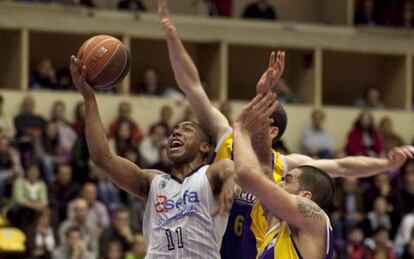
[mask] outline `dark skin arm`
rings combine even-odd
[[[79,60],[72,55],[71,60],[70,69],[74,85],[80,93],[84,99],[86,112],[85,123],[85,130],[86,138],[91,158],[96,165],[103,170],[110,180],[122,189],[133,195],[142,199],[146,199],[149,191],[151,182],[154,177],[161,172],[154,170],[148,170],[142,169],[128,160],[114,154],[110,151],[106,135],[99,113],[98,106],[93,88],[86,82],[86,66],[80,69]]]
[[[215,211],[212,216],[215,216],[227,212],[231,209],[233,201],[235,190],[236,185],[235,181],[234,166],[234,162],[229,159],[225,159],[214,163],[210,166],[207,172],[207,176],[209,180],[212,190],[218,205]]]

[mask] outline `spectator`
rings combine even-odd
[[[378,131],[380,135],[384,147],[384,151],[387,153],[393,148],[399,146],[403,146],[404,142],[400,136],[396,133],[394,132],[393,125],[392,121],[390,117],[383,117],[380,122],[379,124]]]
[[[369,87],[364,90],[363,98],[358,100],[355,102],[355,106],[361,108],[368,108],[366,109],[372,108],[376,108],[380,109],[384,108],[384,104],[382,103],[380,94],[379,90],[375,87]]]
[[[379,227],[381,228],[376,229],[374,236],[372,239],[367,239],[365,243],[370,249],[370,250],[369,254],[367,258],[370,259],[379,258],[392,259],[396,259],[396,256],[392,248],[392,242],[389,238],[389,231],[385,228]]]
[[[139,150],[141,156],[143,160],[144,167],[151,167],[160,161],[159,151],[162,146],[165,145],[167,141],[165,128],[159,125],[151,128],[148,136],[140,143]]]
[[[109,216],[108,211],[104,204],[97,200],[97,189],[95,183],[89,182],[83,185],[81,192],[81,196],[88,204],[87,222],[94,222],[95,226],[100,230],[106,228],[109,224]],[[70,213],[74,213],[74,209],[75,203],[69,203],[69,218],[74,216]]]
[[[259,19],[276,20],[277,18],[276,12],[272,6],[268,3],[268,0],[255,0],[257,1],[253,2],[246,7],[243,13],[243,18],[255,19]]]
[[[109,145],[110,145],[112,151],[116,154],[123,157],[126,157],[127,152],[134,150],[136,151],[137,147],[137,142],[134,141],[131,130],[130,125],[128,122],[125,121],[120,123],[113,139],[110,139]]]
[[[397,218],[400,219],[406,214],[414,210],[414,160],[408,160],[401,170],[402,172],[402,184],[401,188],[396,188],[393,197],[393,203],[395,207],[395,210]]]
[[[73,201],[73,212],[69,214],[69,218],[63,222],[60,226],[58,231],[61,244],[71,244],[73,237],[67,235],[71,228],[76,228],[80,234],[76,235],[81,237],[75,238],[81,240],[76,242],[82,241],[86,249],[85,252],[96,258],[98,254],[98,241],[97,236],[98,232],[94,222],[87,219],[88,211],[88,203],[82,198],[78,198]],[[53,257],[56,258],[66,258],[64,257]]]
[[[4,136],[10,139],[14,137],[15,133],[15,129],[13,124],[11,118],[10,118],[4,114],[4,109],[3,111],[4,105],[4,100],[2,95],[0,95],[0,136]]]
[[[57,124],[49,121],[46,125],[42,138],[35,138],[35,149],[36,159],[42,162],[42,166],[45,177],[44,178],[49,185],[53,182],[55,175],[55,168],[56,164],[68,162],[66,157],[64,155],[63,149],[60,140]]]
[[[134,143],[138,143],[143,139],[143,135],[139,127],[139,126],[131,117],[132,110],[131,105],[129,102],[124,101],[119,104],[118,115],[118,116],[115,121],[112,122],[110,127],[109,134],[110,137],[115,137],[118,132],[119,132],[120,124],[124,122],[128,123],[131,134],[132,140]]]
[[[45,209],[37,213],[34,223],[28,231],[27,240],[27,249],[29,252],[30,258],[35,258],[42,259],[51,258],[51,255],[56,246],[56,237],[53,229],[51,225],[51,213],[49,209]]]
[[[380,156],[383,151],[382,143],[378,132],[375,128],[372,114],[367,111],[363,111],[359,116],[357,120],[355,121],[353,129],[348,133],[348,141],[346,147],[346,154],[353,156],[359,155],[370,156]]]
[[[99,174],[99,179],[97,183],[97,187],[99,200],[100,200],[105,204],[111,209],[117,207],[120,203],[121,201],[119,189],[114,185],[112,181],[111,182],[105,174]]]
[[[29,83],[29,87],[32,89],[54,89],[57,85],[56,72],[51,60],[47,58],[43,58],[45,59],[40,60],[35,71],[30,75]]]
[[[367,248],[364,246],[363,242],[364,238],[364,234],[361,228],[359,227],[355,227],[350,230],[348,235],[347,236],[347,241],[346,254],[345,258],[350,259],[358,259],[367,258],[369,252]]]
[[[402,258],[407,259],[405,258],[409,259],[413,259],[414,257],[414,234],[410,241],[405,248],[404,251]]]
[[[363,0],[359,2],[359,5],[356,11],[354,19],[355,24],[366,25],[374,25],[378,24],[378,19],[375,7],[375,3],[374,0]]]
[[[0,137],[0,206],[1,208],[2,200],[6,197],[10,197],[9,193],[6,192],[11,189],[12,180],[17,177],[23,174],[23,171],[20,162],[20,158],[17,152],[11,147],[9,139],[6,136]]]
[[[48,197],[46,185],[40,178],[40,172],[38,166],[32,163],[26,170],[26,177],[17,179],[14,183],[13,188],[13,194],[12,199],[14,206],[12,206],[10,218],[13,223],[18,227],[24,230],[28,227],[33,220],[36,212],[42,211],[47,207],[48,203]]]
[[[75,119],[73,126],[73,127],[78,136],[80,137],[84,135],[85,125],[85,105],[83,101],[80,102],[76,104],[74,115]]]
[[[221,104],[219,109],[221,113],[225,116],[231,126],[233,123],[232,118],[231,113],[232,115],[232,108],[230,102],[227,101],[222,103]]]
[[[138,94],[157,96],[162,96],[164,93],[164,88],[159,84],[157,70],[154,68],[149,67],[144,70],[143,77],[143,82],[139,84],[139,86],[131,89],[133,93]]]
[[[45,125],[45,121],[42,117],[35,114],[35,103],[34,99],[31,95],[27,95],[22,102],[20,114],[14,118],[14,123],[16,130],[16,136],[18,144],[18,148],[22,162],[24,167],[33,162],[34,156],[33,141],[35,137],[40,137],[43,133]]]
[[[125,259],[144,259],[144,258],[146,254],[146,249],[143,237],[142,235],[136,235],[133,242],[132,247],[132,249],[128,252],[127,253]]]
[[[372,203],[375,199],[376,198],[380,196],[385,198],[388,203],[391,202],[392,194],[392,188],[390,182],[390,180],[386,172],[382,174],[379,174],[374,177],[374,183],[365,191],[364,200],[365,207],[366,211],[368,211],[373,209],[373,203]]]
[[[397,253],[400,254],[403,252],[405,246],[409,244],[410,240],[412,240],[414,236],[413,237],[414,231],[414,211],[412,211],[412,212],[405,215],[402,220],[400,225],[399,226],[397,233],[394,240],[395,240],[395,245]]]
[[[61,244],[53,253],[52,259],[61,259],[66,258],[70,259],[74,258],[79,259],[93,259],[97,257],[87,249],[87,244],[85,241],[85,237],[83,231],[79,227],[73,226],[66,229],[64,233],[64,242],[61,242]]]
[[[388,231],[391,231],[392,227],[391,222],[391,218],[388,212],[389,205],[388,204],[386,199],[382,197],[378,196],[374,201],[374,209],[367,214],[366,219],[366,228],[365,230],[366,236],[372,236],[372,235],[376,229],[381,228],[379,227],[384,228]]]
[[[132,231],[131,224],[130,215],[127,209],[123,208],[117,208],[114,213],[114,219],[113,224],[104,230],[102,234],[100,239],[101,255],[107,254],[106,248],[108,250],[109,245],[112,240],[117,240],[121,243],[122,247],[122,254],[126,253],[127,251],[131,249],[134,238],[133,229]]]
[[[165,128],[166,136],[167,138],[171,133],[171,120],[173,115],[173,111],[171,107],[167,105],[166,105],[161,108],[160,117],[160,121],[152,125],[151,127],[160,126]]]
[[[364,216],[363,191],[359,188],[357,179],[341,179],[342,181],[341,188],[338,189],[335,194],[335,198],[333,202],[334,212],[333,214],[335,214],[333,222],[333,226],[338,236],[345,236],[347,235],[346,231],[353,228],[353,227],[358,226],[363,222]]]
[[[284,103],[298,103],[299,101],[298,97],[293,93],[289,86],[284,78],[281,78],[275,87],[274,90],[277,94],[278,96],[278,101],[283,104]]]
[[[412,28],[414,25],[414,17],[413,2],[409,0],[407,0],[403,2],[403,5],[402,26],[406,28]]]
[[[52,106],[51,117],[51,121],[57,124],[59,135],[59,143],[61,144],[63,153],[68,160],[72,158],[72,154],[71,154],[73,146],[77,138],[77,134],[73,128],[69,123],[66,118],[66,107],[64,102],[60,101],[56,101]]]
[[[160,154],[159,152],[160,160],[160,161],[152,167],[155,169],[159,170],[163,172],[169,173],[170,172],[172,168],[172,164],[170,160],[168,158],[167,152],[167,148],[166,146],[162,146],[160,149]]]
[[[67,208],[70,201],[77,197],[80,190],[80,185],[72,180],[72,168],[67,164],[58,164],[56,172],[56,179],[50,187],[49,191],[50,195],[51,204],[53,209],[54,221],[54,225],[57,226],[65,219],[67,218]]]
[[[233,0],[211,0],[213,4],[214,8],[210,13],[211,15],[215,15],[228,17],[232,16],[233,8]]]
[[[321,110],[313,110],[311,117],[311,126],[304,129],[301,140],[302,144],[302,152],[312,157],[319,158],[334,158],[333,143],[332,135],[323,128],[323,124],[325,119],[325,113]]]
[[[121,0],[118,5],[118,9],[123,10],[127,10],[136,11],[145,12],[147,9],[141,0]]]
[[[105,254],[103,256],[104,259],[124,259],[124,255],[125,253],[122,249],[122,244],[117,240],[111,240],[107,245],[109,246],[104,250],[106,250]]]
[[[59,70],[58,70],[57,74],[56,72],[57,84],[56,89],[61,90],[73,90],[74,88],[70,72],[68,68],[64,68]]]

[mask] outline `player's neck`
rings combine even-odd
[[[193,172],[194,170],[198,168],[204,164],[204,161],[199,159],[196,159],[190,162],[174,164],[172,169],[171,174],[178,178],[182,180],[189,174]]]

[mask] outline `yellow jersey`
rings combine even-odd
[[[268,232],[265,234],[263,242],[259,248],[258,252],[257,259],[301,259],[303,258],[296,244],[295,243],[288,225],[286,221],[280,223],[270,228]],[[326,216],[327,220],[326,237],[325,259],[333,259],[333,235],[332,228],[329,221],[328,217]]]
[[[269,227],[265,217],[263,215],[263,209],[259,202],[256,201],[254,195],[247,193],[242,193],[236,197],[231,210],[221,248],[221,255],[223,259],[232,258],[256,258],[258,248],[262,245],[267,231]],[[212,162],[218,161],[224,159],[233,159],[233,132],[230,128],[220,139],[214,151]],[[273,161],[273,180],[277,182],[281,181],[287,170],[286,162],[284,156],[273,150],[272,149]]]

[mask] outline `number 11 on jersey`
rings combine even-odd
[[[177,242],[174,242],[172,233],[170,229],[166,229],[166,234],[168,245],[168,250],[174,250],[175,248],[175,243],[177,244],[177,248],[183,248],[184,243],[183,245],[182,231],[181,227],[177,227],[175,231],[176,235]]]

